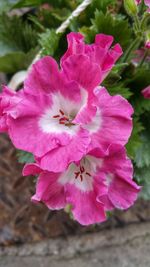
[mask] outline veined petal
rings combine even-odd
[[[99,185],[100,188],[103,188],[103,190],[98,192],[100,193],[99,194],[98,199],[103,203],[104,203],[106,211],[107,210],[111,209],[114,207],[121,209],[126,209],[130,207],[134,203],[141,188],[133,181],[133,169],[131,161],[128,158],[126,154],[125,148],[119,145],[111,145],[109,148],[108,153],[103,159],[102,165],[99,169],[97,176],[97,181],[99,176],[100,178],[101,176],[100,181],[101,186]]]
[[[87,56],[83,55],[79,54],[81,55],[72,55],[66,59],[63,63],[62,68],[62,70],[65,76],[67,77],[68,81],[72,80],[77,82],[80,86],[82,88],[88,91],[94,90],[94,88],[100,84],[101,78],[101,71],[100,67],[96,64],[91,62],[89,58]]]
[[[95,44],[96,44],[103,48],[108,49],[109,49],[112,44],[114,39],[113,36],[109,35],[101,34],[97,34],[95,37]]]
[[[42,157],[38,159],[38,162],[41,168],[45,170],[57,172],[60,172],[65,170],[71,162],[78,161],[85,155],[91,139],[90,139],[88,131],[81,128],[80,129],[76,134],[77,135],[73,136],[69,143],[64,146],[59,146],[58,148],[54,149]]]
[[[42,93],[50,94],[49,93],[57,91],[61,88],[62,81],[61,79],[59,70],[57,62],[51,57],[49,56],[45,56],[39,60],[34,64],[33,65],[31,70],[27,78],[24,83],[24,88],[27,93],[35,95]]]
[[[115,177],[112,181],[109,187],[108,192],[108,196],[110,200],[115,207],[119,209],[126,209],[133,205],[137,198],[138,194],[139,193],[141,189],[136,183],[131,180],[125,180],[118,178],[120,177]]]
[[[68,48],[65,54],[62,56],[61,61],[61,65],[63,65],[63,63],[70,55],[77,54],[83,54],[84,52],[84,46],[85,46],[83,42],[84,41],[84,37],[83,35],[79,33],[72,32],[67,35]]]
[[[114,143],[123,145],[126,144],[130,136],[132,129],[132,120],[131,116],[133,112],[133,109],[131,105],[122,97],[118,95],[119,96],[110,96],[106,90],[107,89],[101,88],[97,88],[95,91],[95,97],[96,95],[95,103],[97,100],[97,108],[100,112],[96,115],[98,116],[100,121],[99,127],[96,132],[93,133],[91,137],[92,141],[90,146],[89,151],[95,148],[100,146],[102,149],[106,149],[110,146],[109,145]]]
[[[106,217],[103,204],[99,202],[96,200],[96,196],[94,191],[86,192],[81,191],[74,186],[75,185],[68,184],[65,186],[66,194],[66,202],[72,205],[72,212],[74,216],[74,217],[79,223],[83,225],[87,225],[91,224],[98,223],[102,222],[106,220]]]
[[[36,194],[32,197],[32,201],[35,202],[40,202],[38,201],[44,202],[44,203],[49,209],[53,210],[53,209],[57,210],[62,209],[65,207],[66,203],[65,197],[64,188],[58,181],[59,174],[44,172],[42,173],[41,173],[37,181],[36,190]]]

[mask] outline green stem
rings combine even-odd
[[[141,27],[140,22],[138,16],[136,15],[135,14],[134,19],[136,28],[139,33],[141,29]]]
[[[125,52],[123,57],[122,58],[121,62],[127,62],[128,59],[131,53],[138,44],[139,42],[140,44],[140,39],[138,36],[130,45],[128,48]]]
[[[143,63],[144,63],[146,58],[148,55],[148,48],[145,52],[143,57],[140,63],[139,64],[138,68],[139,66],[139,68],[142,67]]]

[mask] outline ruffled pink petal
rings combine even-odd
[[[102,222],[106,220],[103,204],[97,201],[96,199],[96,195],[94,191],[87,192],[83,192],[78,189],[73,185],[69,184],[68,183],[65,187],[66,193],[66,197],[67,203],[68,203],[72,205],[72,210],[74,217],[80,224],[84,225],[88,225]]]
[[[40,174],[42,171],[38,164],[36,163],[28,163],[30,164],[25,164],[25,165],[22,172],[23,176],[34,175],[36,174]]]
[[[112,44],[114,39],[113,36],[102,34],[97,34],[95,38],[95,44],[99,45],[99,46],[108,50]]]
[[[83,55],[72,55],[66,59],[63,63],[62,67],[64,75],[67,77],[68,81],[71,80],[76,81],[80,86],[80,87],[89,91],[93,90],[94,88],[100,84],[101,78],[101,71],[100,67],[96,64],[91,62],[89,58],[87,56]]]
[[[100,88],[102,89],[96,88],[95,93],[97,100],[97,107],[99,110],[100,114],[97,119],[101,120],[101,123],[99,129],[94,133],[91,135],[92,141],[91,146],[88,150],[93,149],[100,146],[102,149],[106,149],[107,151],[108,146],[112,143],[119,144],[123,145],[126,144],[131,134],[132,128],[132,120],[131,116],[133,112],[133,109],[131,105],[122,97],[118,95],[119,96],[110,96],[105,88]]]
[[[115,63],[123,53],[121,46],[118,44],[116,44],[113,48],[109,50],[107,54],[105,56],[103,60],[103,62],[101,66],[102,74],[102,81],[104,80],[114,66]]]
[[[66,203],[65,195],[64,191],[64,187],[58,182],[59,174],[52,173],[46,172],[42,172],[37,181],[36,190],[36,194],[32,197],[32,201],[35,202],[35,203],[40,201],[44,203],[49,209],[53,210],[57,210],[62,209],[65,207]]]
[[[84,37],[83,35],[79,33],[72,32],[67,35],[68,48],[65,54],[62,56],[61,61],[61,66],[65,60],[71,55],[76,54],[83,54],[84,52],[84,48],[85,46],[83,42],[84,41]]]
[[[6,133],[8,130],[7,119],[7,115],[3,115],[1,116],[0,114],[0,132],[2,133]]]
[[[122,54],[123,53],[121,48],[119,44],[116,44],[111,50],[110,48],[113,42],[113,36],[111,36],[103,34],[97,34],[95,38],[95,43],[89,45],[84,43],[84,36],[79,33],[70,33],[67,37],[68,43],[68,47],[67,51],[64,55],[61,60],[61,64],[62,68],[64,68],[64,64],[66,60],[67,60],[73,55],[87,56],[92,64],[94,63],[98,64],[101,70],[101,82],[103,81],[105,77],[106,77],[113,67],[115,63]]]
[[[127,157],[126,150],[123,146],[115,144],[109,146],[108,151],[107,150],[108,155],[105,156],[101,169],[101,171],[109,173],[113,173],[124,179],[131,180],[133,179],[133,166],[131,160]]]
[[[143,98],[150,99],[150,86],[146,87],[146,88],[142,90],[142,95],[145,97]]]
[[[86,154],[87,150],[88,147],[91,140],[88,131],[81,128],[80,129],[76,135],[72,137],[72,139],[67,145],[58,147],[59,148],[54,149],[42,157],[38,159],[39,167],[40,165],[41,169],[50,171],[59,172],[63,171],[68,167],[69,163],[78,161]]]
[[[125,181],[127,180],[120,179],[119,177],[115,177],[109,187],[108,192],[108,196],[110,200],[115,207],[119,209],[127,209],[131,206],[133,205],[136,200],[141,188],[134,182],[131,180]]]
[[[6,86],[3,86],[2,91],[2,93],[0,95],[0,132],[8,132],[8,117],[10,114],[10,113],[16,106],[21,100],[22,89],[20,92],[15,92],[11,90]]]
[[[31,70],[27,78],[24,83],[24,88],[27,93],[35,95],[42,93],[50,93],[56,91],[58,91],[61,86],[62,82],[59,71],[57,62],[51,57],[49,56],[45,56],[39,60],[33,65]]]
[[[81,125],[85,125],[91,122],[94,117],[96,114],[97,109],[96,106],[92,105],[90,103],[82,107],[81,109],[78,113],[74,120],[73,119],[73,123],[76,123]]]
[[[104,205],[106,210],[110,210],[114,208],[115,207],[121,209],[126,209],[130,207],[134,203],[141,188],[133,181],[133,167],[131,162],[128,158],[126,154],[125,148],[119,145],[110,145],[110,146],[107,152],[108,154],[103,158],[101,167],[98,170],[97,177],[97,181],[99,178],[99,187],[102,188],[98,193],[98,198]]]

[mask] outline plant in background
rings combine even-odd
[[[40,50],[37,55],[21,90],[13,92],[5,86],[0,97],[0,128],[2,132],[7,132],[16,148],[19,149],[18,155],[21,162],[28,163],[24,169],[24,175],[38,175],[36,193],[32,200],[36,202],[42,201],[51,209],[57,209],[64,208],[69,204],[75,219],[84,225],[104,221],[106,217],[106,212],[116,208],[126,209],[134,203],[141,188],[136,183],[143,185],[141,196],[147,199],[150,198],[150,123],[149,119],[150,111],[149,90],[150,81],[149,70],[150,65],[149,32],[150,15],[147,9],[148,1],[136,1],[132,0],[124,1],[124,6],[120,1],[110,0],[100,1],[96,0],[90,1],[53,1],[36,0],[28,1],[4,2],[1,10],[9,11],[15,8],[28,7],[29,13],[24,13],[19,17],[1,14],[0,41],[6,53],[0,57],[0,70],[12,74],[29,66],[38,50]],[[68,38],[68,50],[65,36],[70,31],[83,33],[69,33]],[[132,121],[131,116],[134,108],[133,130],[131,135]],[[84,35],[87,45],[82,41]],[[15,31],[17,38],[12,38]],[[3,30],[8,23],[7,30]],[[114,41],[120,44],[115,46]],[[133,173],[132,164],[134,165],[134,175]],[[20,25],[16,31],[17,23]],[[122,55],[121,45],[124,50]],[[128,157],[132,158],[132,163]],[[126,144],[127,156],[125,150]]]

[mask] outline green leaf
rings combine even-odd
[[[4,12],[6,12],[10,10],[18,1],[19,0],[0,0],[0,14]]]
[[[132,95],[132,93],[129,88],[127,88],[122,84],[117,83],[116,85],[112,86],[108,85],[110,86],[107,86],[107,89],[111,95],[120,95],[127,99],[129,99]]]
[[[150,166],[150,135],[145,132],[142,135],[141,139],[142,143],[142,144],[139,148],[136,153],[135,160],[137,167],[142,168],[142,167],[146,167]]]
[[[117,1],[115,0],[94,0],[92,4],[92,7],[94,7],[98,9],[99,10],[103,11],[105,13],[106,12],[109,5],[114,6],[115,5]]]
[[[34,162],[34,158],[32,154],[21,150],[18,150],[17,155],[17,156],[19,163],[30,163]]]
[[[142,144],[142,142],[140,134],[143,130],[144,128],[142,124],[139,120],[140,119],[135,117],[133,120],[133,130],[131,136],[127,145],[126,146],[128,155],[133,159],[134,159],[138,149]]]
[[[38,48],[32,49],[27,53],[25,53],[21,51],[8,52],[7,50],[7,53],[3,55],[0,55],[0,72],[9,73],[13,73],[23,69],[27,69],[30,64],[37,53],[39,49]]]
[[[126,76],[124,77],[126,80],[127,87],[131,88],[131,89],[134,94],[132,98],[131,97],[131,102],[134,108],[135,112],[135,114],[139,116],[140,115],[145,113],[146,112],[150,112],[150,103],[149,99],[145,99],[142,94],[141,91],[150,84],[150,80],[149,69],[150,68],[145,67],[134,69],[133,70],[126,70]]]
[[[36,32],[29,23],[23,21],[20,17],[14,16],[10,17],[5,14],[1,15],[0,16],[0,42],[4,44],[4,46],[8,46],[12,48],[12,50],[28,52],[31,48],[34,48],[37,44],[37,37],[38,37]]]
[[[89,37],[87,36],[86,35],[88,43],[89,42],[93,41],[95,34],[102,33],[108,34],[109,35],[113,35],[116,43],[117,42],[120,43],[123,48],[126,48],[128,45],[132,40],[132,35],[131,37],[132,30],[129,23],[127,19],[118,15],[115,15],[115,16],[109,13],[105,14],[101,11],[96,10],[94,19],[92,19],[92,26],[90,29],[91,33]],[[91,39],[92,36],[92,41]],[[90,40],[89,38],[90,36]]]
[[[136,168],[135,173],[135,178],[143,187],[141,191],[141,192],[140,196],[144,199],[146,200],[150,200],[150,166],[148,167],[140,168]]]
[[[18,8],[27,7],[31,7],[40,6],[38,5],[42,4],[42,0],[18,0],[16,4],[14,4],[13,8]]]
[[[0,71],[3,72],[9,73],[13,73],[21,69],[26,69],[31,62],[37,51],[37,34],[35,30],[26,22],[23,22],[21,18],[15,16],[13,17],[9,17],[5,14],[1,15],[0,16]]]
[[[47,29],[45,32],[39,35],[40,39],[39,38],[39,43],[42,49],[42,55],[54,55],[54,54],[57,49],[59,41],[60,36],[57,34],[56,33],[54,29]]]
[[[112,71],[116,72],[117,73],[124,69],[124,68],[128,66],[128,63],[121,63],[117,64],[114,66]]]

